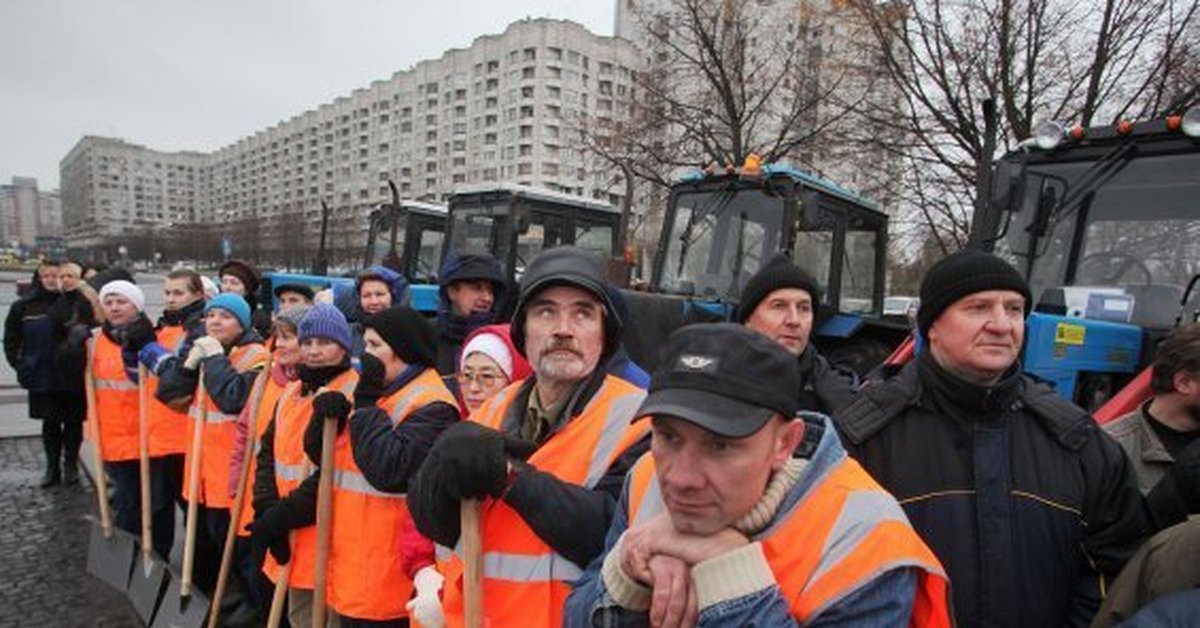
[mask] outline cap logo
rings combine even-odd
[[[680,365],[691,370],[708,370],[716,361],[714,357],[695,355],[684,355],[679,358]]]

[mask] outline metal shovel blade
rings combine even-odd
[[[169,582],[165,593],[150,628],[204,628],[210,604],[207,597],[193,586],[190,595],[185,599],[181,594],[181,575],[172,569],[168,577]]]
[[[126,593],[139,616],[146,625],[151,625],[164,589],[169,581],[169,571],[164,563],[157,559],[145,560],[143,555],[139,554],[135,561],[129,581],[129,585]]]
[[[87,516],[90,522],[90,534],[87,561],[87,572],[120,592],[127,589],[132,564],[137,550],[135,538],[128,533],[113,526],[110,530],[110,534],[106,539],[100,521]]]

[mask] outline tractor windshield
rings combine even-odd
[[[670,229],[667,254],[662,271],[661,288],[664,292],[712,299],[735,300],[740,296],[740,288],[758,269],[768,256],[778,250],[780,237],[783,230],[784,200],[781,196],[771,195],[760,189],[738,189],[728,187],[716,190],[681,193],[674,197],[676,206],[667,214],[674,219],[664,227]]]
[[[1103,177],[1089,184],[1081,184],[1092,161],[1031,166],[1026,173],[1025,185],[1017,212],[1009,215],[1003,238],[996,243],[996,252],[1014,261],[1029,278],[1035,300],[1047,288],[1059,286],[1119,287],[1134,297],[1133,324],[1164,329],[1173,326],[1183,292],[1191,278],[1200,271],[1200,153],[1188,155],[1150,156],[1127,160],[1106,171]],[[1188,312],[1194,311],[1198,300],[1193,296]]]
[[[508,204],[500,204],[471,207],[456,207],[451,211],[452,229],[452,240],[449,251],[459,254],[493,255],[502,265],[506,265],[510,243],[510,236]]]

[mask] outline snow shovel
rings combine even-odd
[[[468,628],[480,628],[484,627],[483,600],[482,540],[480,529],[480,502],[474,498],[461,501],[460,512],[460,536],[463,553],[463,577],[464,625]]]
[[[141,525],[141,555],[140,566],[135,564],[126,593],[144,622],[148,625],[152,622],[154,612],[165,583],[167,570],[162,562],[154,553],[152,533],[152,497],[151,490],[148,416],[150,406],[147,368],[139,363],[139,469]]]
[[[192,588],[186,595],[182,591],[182,574],[178,574],[172,569],[168,575],[168,583],[167,590],[155,615],[151,628],[203,628],[210,608],[209,599],[200,591]]]
[[[287,564],[280,566],[276,574],[276,582],[272,597],[268,618],[267,628],[277,628],[281,625],[283,611],[289,589],[290,573],[293,562],[289,560]],[[307,477],[311,472],[311,465],[306,459],[303,469],[302,477]],[[289,547],[294,549],[296,531],[289,531]]]
[[[260,404],[271,369],[271,359],[268,355],[265,367],[256,379],[249,407],[245,458],[243,463],[231,512],[231,522],[228,528],[223,549],[219,572],[213,595],[212,604],[215,609],[220,607],[231,568],[238,523],[241,519],[244,507],[244,499],[250,483],[250,460],[257,448],[257,418]],[[208,628],[216,628],[220,613],[212,613],[208,622]]]
[[[85,389],[87,405],[87,417],[92,443],[94,469],[91,475],[98,502],[99,520],[89,517],[91,528],[87,561],[87,572],[119,591],[127,590],[135,549],[134,537],[123,531],[114,528],[108,500],[107,483],[102,455],[101,432],[98,424],[99,418],[97,411],[95,385],[92,363],[93,342],[89,341],[85,377]]]
[[[180,596],[187,597],[192,594],[192,580],[194,568],[195,550],[198,520],[198,498],[203,448],[204,427],[207,421],[207,407],[208,397],[204,381],[203,370],[200,370],[195,403],[201,410],[201,415],[194,423],[186,498],[188,503],[185,524],[185,542],[179,590]]]
[[[332,513],[332,495],[334,471],[333,464],[334,446],[337,435],[337,417],[326,417],[323,426],[323,435],[321,457],[321,475],[319,479],[317,503],[317,552],[315,570],[312,621],[313,628],[324,628],[326,624],[326,586]]]

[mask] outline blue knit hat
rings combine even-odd
[[[301,342],[308,338],[326,338],[340,344],[348,353],[351,349],[352,342],[349,326],[345,317],[339,309],[329,304],[319,304],[312,307],[301,319],[298,330],[298,338]]]
[[[249,305],[243,297],[232,293],[222,293],[208,301],[204,309],[206,315],[210,310],[219,308],[228,312],[236,318],[244,331],[251,329],[251,313]]]

